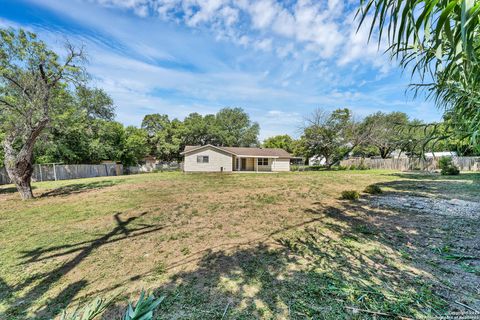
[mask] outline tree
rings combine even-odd
[[[404,133],[409,120],[407,114],[400,112],[394,112],[387,114],[380,112],[367,116],[364,120],[366,126],[370,127],[371,133],[369,138],[366,144],[376,147],[381,157],[385,159],[390,156],[391,152],[400,147],[406,138]]]
[[[191,113],[184,119],[183,124],[183,141],[184,145],[195,145],[218,144],[219,142],[219,128],[217,128],[215,115],[211,114],[203,116],[197,113]]]
[[[245,147],[255,146],[258,145],[258,136],[260,128],[257,122],[251,122],[248,114],[242,108],[222,108],[216,115],[216,127],[218,130],[218,141],[220,146]]]
[[[146,115],[142,123],[142,129],[146,130],[152,154],[163,160],[170,161],[175,160],[180,158],[180,153],[182,148],[183,126],[182,122],[177,119],[170,120],[167,115],[153,114],[151,115]]]
[[[308,157],[318,155],[324,158],[327,167],[329,168],[337,163],[350,153],[356,147],[369,140],[371,129],[363,123],[354,120],[348,108],[334,110],[333,112],[327,112],[321,109],[315,110],[311,117],[307,119],[304,129],[304,133],[301,138]]]
[[[193,113],[189,115],[182,121],[176,119],[170,120],[167,115],[153,114],[145,116],[141,126],[147,132],[152,154],[163,160],[171,161],[181,159],[180,153],[186,145],[199,145],[212,144],[220,146],[252,146],[258,144],[259,127],[257,123],[251,122],[248,115],[240,108],[223,108],[215,115],[210,114],[203,116],[197,113]]]
[[[146,131],[142,129],[137,128],[133,126],[128,126],[130,127],[125,128],[124,134],[123,151],[122,149],[121,159],[122,163],[127,166],[137,165],[139,161],[145,157],[149,154],[150,148],[148,141],[148,136]]]
[[[150,138],[153,138],[158,132],[163,130],[167,128],[169,126],[170,122],[168,115],[155,114],[151,114],[149,115],[145,115],[143,120],[142,123],[141,128],[145,130]]]
[[[41,142],[36,145],[34,152],[34,158],[36,163],[49,163],[58,162],[70,164],[73,163],[95,163],[91,156],[92,149],[90,145],[96,133],[94,129],[96,129],[95,120],[101,120],[112,121],[114,116],[114,108],[112,99],[101,89],[79,86],[73,93],[65,92],[62,103],[64,106],[61,111],[54,115],[50,124],[39,138]]]
[[[44,42],[37,40],[35,34],[20,30],[16,31],[12,29],[6,30],[0,29],[0,122],[5,135],[3,143],[6,170],[10,178],[17,188],[22,198],[27,199],[33,198],[31,186],[31,178],[33,170],[33,153],[35,144],[38,138],[50,122],[53,116],[58,110],[62,110],[63,106],[57,99],[63,91],[68,90],[68,85],[80,81],[82,77],[82,70],[80,66],[84,58],[83,50],[78,50],[67,43],[66,48],[67,54],[63,60],[56,53],[48,49]]]
[[[124,142],[124,128],[122,124],[118,122],[104,120],[98,119],[99,120],[94,120],[91,126],[92,135],[88,142],[89,154],[88,156],[91,163],[99,163],[104,160],[121,161],[122,157]]]
[[[293,153],[294,147],[294,140],[288,135],[279,135],[271,137],[270,137],[266,139],[263,143],[264,148],[280,148],[285,150],[290,153]]]
[[[112,99],[104,90],[97,88],[89,88],[83,85],[81,85],[76,87],[76,91],[74,95],[74,107],[78,110],[85,111],[88,118],[93,119],[113,120],[115,116],[115,109],[114,104]]]
[[[1,131],[1,128],[0,130],[0,145],[3,145],[3,141],[5,136],[5,133]],[[3,149],[0,149],[0,163],[4,163],[4,154]]]
[[[177,119],[173,119],[165,128],[157,133],[155,137],[156,145],[156,155],[161,159],[168,161],[172,161],[177,160],[181,158],[180,153],[184,145],[183,143],[183,123]]]
[[[434,138],[445,139],[453,135],[470,140],[471,145],[480,150],[479,138],[480,134],[480,92],[480,49],[480,2],[472,0],[449,1],[445,0],[407,0],[403,1],[389,0],[361,0],[362,5],[359,11],[361,17],[360,24],[370,23],[370,36],[378,35],[379,42],[384,40],[388,42],[388,50],[394,58],[398,58],[403,68],[411,67],[412,74],[418,73],[421,82],[412,85],[415,91],[426,90],[428,97],[434,99],[437,105],[445,110],[445,114],[449,119],[441,134],[436,136],[437,130],[430,131],[435,136],[427,137],[427,142]]]

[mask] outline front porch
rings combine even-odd
[[[233,171],[248,172],[272,172],[272,168],[275,161],[275,157],[251,157],[233,156],[232,161],[233,161],[232,165]]]

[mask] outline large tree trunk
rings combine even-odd
[[[31,199],[34,197],[32,192],[31,183],[31,179],[33,171],[33,149],[36,141],[39,135],[46,126],[48,122],[48,118],[44,118],[35,125],[26,136],[25,142],[23,144],[22,148],[18,151],[14,146],[16,139],[16,134],[12,132],[5,139],[3,144],[5,153],[5,167],[11,181],[15,184],[20,195],[23,200]]]
[[[23,200],[32,199],[33,195],[31,185],[31,178],[33,171],[32,158],[32,154],[27,154],[24,152],[20,152],[16,154],[9,141],[5,141],[4,149],[5,151],[5,166],[9,177],[12,183],[14,183],[20,195]]]

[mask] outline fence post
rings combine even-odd
[[[39,163],[38,165],[40,176],[40,181],[43,182],[43,176],[41,166]]]
[[[55,162],[53,165],[54,175],[54,180],[57,181],[56,168]]]

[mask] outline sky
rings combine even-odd
[[[431,102],[408,92],[410,73],[401,70],[384,52],[386,44],[368,40],[368,28],[358,28],[355,14],[359,0],[130,0],[0,0],[0,27],[20,27],[34,32],[53,49],[61,53],[66,40],[85,48],[88,55],[87,71],[92,75],[91,85],[105,90],[115,100],[117,120],[127,125],[140,126],[144,115],[153,113],[168,114],[170,118],[183,118],[193,112],[204,114],[214,113],[225,107],[242,107],[260,126],[260,139],[279,134],[288,134],[297,138],[305,118],[317,108],[328,110],[349,107],[358,119],[374,112],[403,111],[411,117],[427,121],[438,121],[442,115]]]

